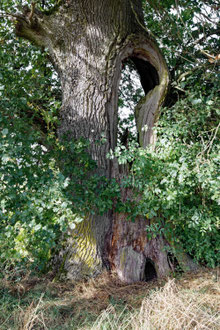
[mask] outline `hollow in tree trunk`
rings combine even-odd
[[[145,29],[141,3],[141,0],[68,0],[60,1],[56,8],[49,13],[43,13],[33,7],[17,17],[16,30],[17,35],[26,38],[38,45],[47,48],[53,63],[59,75],[62,89],[62,106],[60,110],[61,121],[58,133],[61,138],[67,132],[72,139],[84,138],[92,142],[89,151],[91,157],[97,162],[97,173],[111,179],[125,175],[116,162],[105,158],[108,152],[115,149],[117,143],[118,89],[123,61],[130,58],[135,64],[140,76],[142,85],[146,95],[139,103],[135,110],[135,115],[140,145],[144,147],[156,141],[152,129],[158,117],[161,104],[165,98],[168,82],[168,73],[165,61],[152,37]],[[97,215],[89,215],[77,227],[64,257],[63,266],[69,278],[79,278],[96,275],[105,267],[116,271],[121,279],[128,282],[144,280],[155,276],[159,277],[167,275],[170,270],[166,252],[164,248],[168,243],[160,236],[147,241],[145,228],[147,224],[146,219],[139,218],[133,223],[127,220],[126,214],[117,214],[113,209],[103,216]],[[97,143],[104,135],[107,139],[104,144]],[[122,191],[125,200],[130,192]]]

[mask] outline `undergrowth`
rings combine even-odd
[[[194,274],[186,274],[178,279],[169,279],[147,282],[140,282],[128,285],[120,282],[114,275],[104,274],[95,279],[84,282],[53,282],[50,278],[26,277],[17,281],[5,277],[0,282],[0,330],[13,329],[29,330],[34,329],[113,329],[196,329],[220,329],[220,316],[218,312],[220,308],[219,296],[220,292],[219,281],[219,269],[211,270],[206,269]]]

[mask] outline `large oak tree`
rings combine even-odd
[[[114,150],[117,144],[118,116],[118,92],[121,72],[123,63],[129,59],[134,63],[139,74],[145,94],[134,110],[140,146],[144,147],[155,142],[155,137],[152,129],[158,117],[161,104],[164,100],[168,85],[168,72],[166,64],[162,55],[150,33],[145,28],[141,0],[62,0],[50,11],[40,11],[34,3],[16,15],[16,34],[31,41],[40,47],[47,48],[51,61],[59,75],[62,89],[62,106],[60,110],[60,122],[58,133],[60,138],[67,135],[69,139],[74,139],[84,138],[90,141],[89,153],[97,165],[97,173],[110,179],[114,178],[118,181],[128,173],[129,168],[119,166],[117,160],[107,159],[106,155],[110,150]],[[103,215],[89,215],[77,226],[63,260],[63,265],[69,277],[76,278],[98,274],[104,267],[116,271],[122,280],[130,282],[142,280],[155,276],[161,277],[169,274],[170,268],[167,256],[166,247],[169,243],[160,235],[148,241],[145,230],[147,223],[146,218],[137,217],[134,223],[127,220],[126,214],[116,212],[114,208]],[[122,200],[132,199],[132,191],[125,189],[121,189]],[[193,266],[185,255],[181,254],[179,261],[182,265]]]

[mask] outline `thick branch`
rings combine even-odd
[[[60,29],[61,22],[63,18],[62,15],[57,15],[57,12],[61,6],[62,1],[58,1],[60,2],[53,9],[50,13],[48,11],[44,12],[36,8],[36,4],[34,1],[31,5],[31,7],[25,6],[23,8],[22,13],[9,14],[12,18],[14,22],[15,26],[15,32],[17,36],[24,38],[36,44],[37,46],[50,48],[51,44],[57,36],[57,30]]]
[[[27,7],[25,7],[23,13],[21,14],[12,15],[15,17],[14,23],[15,21],[15,31],[17,36],[22,37],[29,40],[33,42],[37,45],[42,47],[46,46],[47,33],[46,32],[43,26],[44,17],[43,13],[36,9],[35,7],[35,3],[32,3],[31,9]]]

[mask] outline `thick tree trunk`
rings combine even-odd
[[[90,153],[93,159],[97,162],[99,174],[111,178],[119,178],[119,169],[117,162],[108,160],[106,156],[110,149],[114,150],[117,142],[117,117],[118,89],[122,64],[125,59],[131,58],[135,64],[140,75],[142,84],[146,94],[135,109],[135,116],[141,145],[146,146],[150,143],[154,143],[155,138],[152,130],[159,113],[160,106],[165,96],[168,83],[168,74],[165,62],[157,46],[145,29],[140,0],[74,0],[70,1],[61,1],[59,8],[48,16],[35,10],[32,14],[28,9],[18,21],[16,28],[17,35],[27,38],[40,46],[47,47],[55,67],[59,74],[63,91],[62,107],[60,111],[61,122],[59,130],[60,138],[67,132],[70,138],[78,138],[83,137],[91,142]],[[63,265],[70,278],[79,278],[83,276],[91,276],[100,272],[103,266],[116,270],[121,279],[128,282],[143,280],[155,276],[163,276],[168,274],[170,270],[164,246],[167,244],[161,236],[148,241],[145,233],[146,219],[138,218],[134,224],[128,221],[125,214],[116,214],[113,209],[103,216],[89,216],[78,226],[73,234],[73,238],[66,253]],[[107,141],[102,144],[98,143],[105,135]],[[152,274],[147,276],[148,269]],[[126,192],[122,193],[126,200]]]

